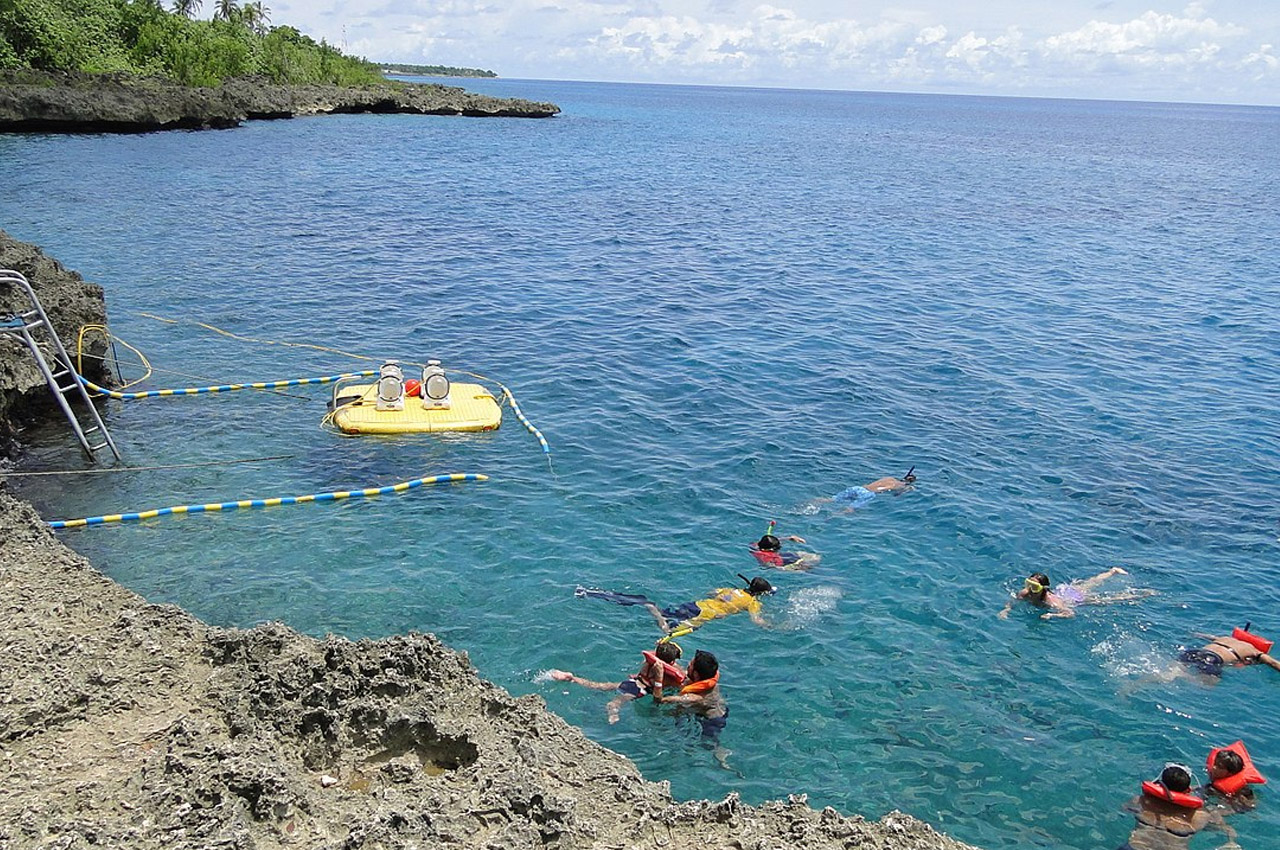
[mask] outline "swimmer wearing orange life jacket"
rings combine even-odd
[[[1263,664],[1280,671],[1280,661],[1269,654],[1274,645],[1272,641],[1250,631],[1251,623],[1246,623],[1244,628],[1234,628],[1230,636],[1220,636],[1202,633],[1195,635],[1210,641],[1203,647],[1183,650],[1178,657],[1179,666],[1172,669],[1169,678],[1176,678],[1179,674],[1190,673],[1205,677],[1220,678],[1226,666],[1250,666],[1256,664]]]
[[[1127,841],[1117,850],[1188,850],[1192,836],[1208,827],[1220,829],[1226,833],[1230,842],[1235,842],[1236,832],[1225,822],[1218,811],[1204,809],[1204,799],[1191,792],[1193,778],[1189,767],[1167,763],[1158,779],[1141,783],[1142,793],[1125,804],[1125,809],[1134,813],[1136,824]]]
[[[729,712],[726,702],[719,688],[719,662],[712,653],[698,649],[688,669],[688,678],[677,694],[668,696],[664,694],[655,696],[655,701],[662,704],[679,704],[697,716],[702,726],[702,738],[716,741],[726,725]]]
[[[1257,807],[1257,800],[1251,785],[1266,784],[1266,780],[1255,767],[1243,742],[1239,740],[1227,746],[1212,749],[1207,757],[1206,764],[1210,781],[1202,789],[1207,800],[1220,803],[1232,812],[1245,812]]]
[[[682,654],[682,648],[673,640],[663,640],[658,642],[654,650],[641,652],[644,660],[636,674],[621,682],[598,682],[581,678],[568,671],[558,670],[548,671],[551,678],[557,681],[565,681],[596,690],[616,690],[619,694],[605,706],[609,724],[618,723],[621,708],[625,703],[651,694],[659,703],[665,688],[678,688],[685,683],[685,671],[676,663]]]

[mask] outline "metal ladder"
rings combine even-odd
[[[92,459],[104,448],[109,449],[117,461],[121,455],[76,371],[64,347],[27,279],[20,272],[0,269],[0,287],[11,284],[21,287],[32,306],[30,310],[15,314],[0,313],[0,334],[18,335],[33,355],[39,368],[86,454]],[[88,414],[89,427],[84,427],[68,401],[68,394],[77,394]],[[54,355],[54,364],[50,363],[35,336],[43,330]]]

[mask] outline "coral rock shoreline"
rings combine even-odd
[[[647,782],[630,761],[594,743],[547,709],[539,696],[514,697],[478,676],[466,658],[425,633],[372,641],[306,637],[276,623],[241,631],[212,628],[176,607],[152,605],[116,584],[56,540],[28,505],[0,490],[0,717],[0,849],[55,847],[406,848],[444,846],[486,848],[679,846],[888,850],[964,850],[965,846],[898,812],[874,822],[810,808],[801,797],[749,807],[732,794],[719,802],[674,802],[665,784]]]
[[[732,793],[720,801],[673,801],[666,783],[647,782],[631,761],[591,741],[531,695],[517,698],[479,676],[466,657],[425,633],[373,640],[304,636],[278,623],[242,630],[211,627],[178,607],[152,604],[120,586],[61,543],[32,507],[0,488],[0,850],[116,848],[312,848],[402,850],[448,846],[489,850],[664,847],[902,850],[973,850],[909,816],[894,812],[875,822],[809,807],[802,795],[751,807]],[[13,259],[49,305],[59,300],[99,316],[102,292],[27,244],[0,241],[0,264]],[[0,385],[0,410],[13,419],[25,414],[23,380]],[[25,350],[0,348],[0,376],[18,374]]]
[[[26,71],[0,72],[0,132],[133,133],[181,129],[223,129],[235,127],[247,120],[280,119],[322,114],[383,113],[540,118],[555,116],[560,110],[555,104],[475,94],[460,88],[435,84],[413,84],[394,82],[368,88],[348,88],[325,85],[275,85],[259,79],[235,79],[211,88],[185,87],[159,79],[118,74],[98,75]]]

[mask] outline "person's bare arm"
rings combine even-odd
[[[1263,653],[1258,656],[1259,661],[1276,670],[1280,670],[1280,660],[1278,660],[1266,653]]]

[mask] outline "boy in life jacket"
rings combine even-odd
[[[1236,833],[1223,819],[1219,812],[1205,809],[1203,799],[1191,792],[1193,781],[1190,769],[1182,765],[1167,764],[1158,779],[1142,783],[1142,793],[1125,804],[1125,809],[1134,813],[1136,824],[1128,839],[1118,850],[1188,850],[1192,836],[1206,828],[1211,827],[1224,830],[1230,843],[1221,846],[1228,847],[1235,843]]]
[[[1255,768],[1243,742],[1237,741],[1231,745],[1212,749],[1207,759],[1209,782],[1202,790],[1206,798],[1218,803],[1230,811],[1224,813],[1249,811],[1256,808],[1257,800],[1251,784],[1266,784],[1266,779]]]
[[[763,566],[792,571],[807,571],[817,565],[822,557],[816,553],[805,551],[782,551],[782,539],[774,534],[776,521],[770,521],[766,532],[756,543],[750,544],[749,550],[759,563]],[[785,539],[803,545],[806,541],[798,535],[787,535]]]
[[[548,671],[553,680],[569,682],[591,689],[609,691],[616,690],[619,694],[605,706],[609,724],[618,723],[621,708],[625,703],[638,698],[651,695],[660,703],[664,688],[676,689],[685,683],[685,673],[677,663],[682,654],[682,649],[676,642],[667,640],[658,642],[654,650],[642,653],[645,659],[636,674],[621,682],[599,682],[583,679],[568,671],[558,670]]]

